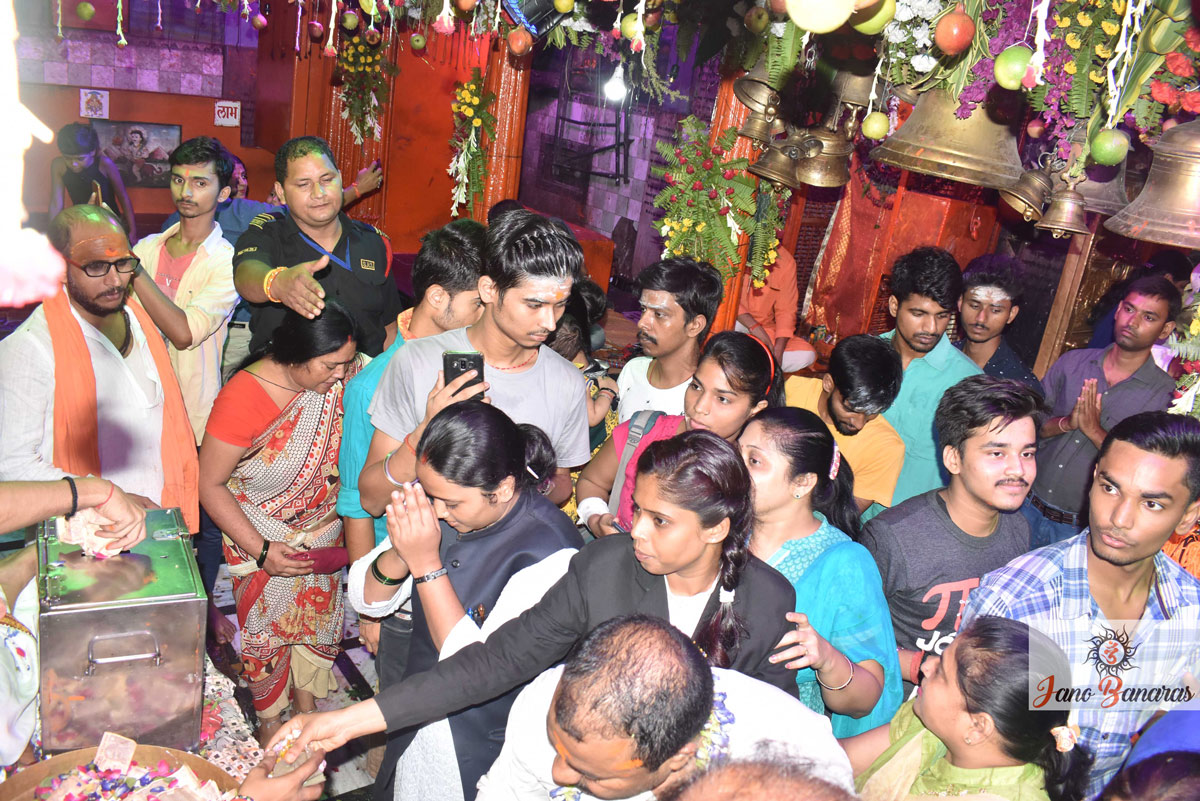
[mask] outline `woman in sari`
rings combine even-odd
[[[337,686],[331,670],[343,632],[341,570],[347,560],[341,520],[334,509],[339,486],[337,460],[342,428],[343,383],[358,371],[354,322],[338,304],[328,302],[322,314],[312,321],[290,310],[263,351],[248,358],[246,366],[231,378],[216,399],[200,452],[200,501],[223,532],[225,558],[230,570],[242,638],[242,656],[260,722],[260,737],[265,743],[279,726],[281,715],[292,702],[296,712],[315,712],[315,702]]]

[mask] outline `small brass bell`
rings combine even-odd
[[[1036,221],[1041,219],[1046,202],[1052,191],[1053,187],[1049,176],[1044,169],[1025,171],[1015,184],[999,191],[1000,198],[1019,213],[1025,221]]]
[[[837,103],[864,108],[870,103],[870,96],[872,87],[875,81],[874,71],[864,66],[859,66],[859,71],[844,67],[837,70],[833,77],[831,84],[831,92]]]
[[[733,88],[734,94],[741,103],[752,111],[739,130],[739,135],[760,143],[770,142],[773,137],[771,130],[776,119],[781,101],[780,95],[769,85],[766,69],[766,61],[763,57],[751,72],[735,80]]]
[[[836,188],[844,185],[850,181],[849,158],[854,148],[853,143],[840,126],[833,131],[825,126],[818,126],[806,131],[810,136],[821,143],[821,150],[812,157],[798,161],[796,165],[796,182],[814,186]],[[849,125],[852,131],[856,128],[856,123],[852,115]],[[828,119],[837,120],[836,114]]]
[[[1126,190],[1126,158],[1118,164],[1110,166],[1089,163],[1085,166],[1084,173],[1086,180],[1076,188],[1084,197],[1085,210],[1112,216],[1129,204],[1130,198]],[[1073,150],[1081,150],[1087,136],[1087,126],[1083,124],[1076,124],[1069,138]]]
[[[745,137],[757,143],[767,143],[773,139],[772,129],[774,120],[762,111],[752,111],[747,118],[738,132],[740,136]]]
[[[1137,198],[1104,224],[1109,230],[1126,237],[1184,248],[1200,248],[1200,119],[1173,127],[1152,147],[1154,154],[1146,184]]]
[[[757,161],[749,166],[748,171],[779,186],[784,186],[794,189],[799,188],[800,182],[797,177],[797,164],[820,154],[823,146],[821,140],[813,137],[807,130],[792,130],[784,141],[773,144],[764,151]]]
[[[1074,188],[1079,179],[1068,179],[1066,188],[1056,189],[1051,195],[1049,205],[1042,217],[1035,225],[1037,229],[1050,231],[1054,239],[1076,234],[1089,234],[1083,195]]]

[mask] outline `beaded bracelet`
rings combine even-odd
[[[372,576],[381,584],[385,586],[397,586],[403,583],[404,579],[394,579],[383,574],[378,567],[378,560],[383,556],[382,552],[371,564],[369,569]]]
[[[287,268],[282,267],[278,267],[269,271],[264,278],[263,285],[263,290],[267,300],[276,303],[281,303],[282,301],[273,295],[271,290],[274,282],[280,273]]]
[[[71,511],[64,516],[69,519],[74,516],[79,510],[78,499],[78,490],[73,477],[64,475],[63,479],[69,486],[71,497]]]

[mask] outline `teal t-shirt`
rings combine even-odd
[[[882,415],[905,441],[905,459],[892,499],[892,507],[912,497],[946,485],[942,473],[942,462],[934,428],[935,412],[944,392],[965,378],[982,373],[981,369],[950,342],[944,333],[935,347],[921,358],[913,359],[904,371],[900,392],[894,402]],[[883,339],[892,340],[894,330],[881,335]]]
[[[796,592],[796,611],[806,614],[815,630],[855,664],[872,659],[884,668],[884,684],[880,699],[868,714],[858,719],[832,712],[831,719],[834,736],[840,738],[850,737],[888,723],[901,705],[903,690],[891,617],[884,595],[881,578],[871,553],[816,513],[822,526],[810,536],[785,541],[767,561],[791,582]],[[799,698],[809,708],[822,713],[826,711],[814,671],[807,668],[797,671]]]
[[[339,452],[338,467],[340,475],[340,485],[336,505],[336,512],[343,517],[360,518],[372,517],[361,506],[358,484],[359,475],[365,464],[374,430],[368,409],[377,387],[388,364],[405,341],[398,332],[392,345],[363,368],[345,387],[343,398],[344,415],[342,439]],[[373,520],[376,546],[387,539],[386,518],[380,517]]]

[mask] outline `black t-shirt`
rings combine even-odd
[[[939,488],[907,500],[873,518],[866,525],[859,541],[872,553],[880,572],[886,597],[891,613],[897,646],[906,650],[916,650],[940,655],[954,639],[970,592],[979,586],[981,577],[1029,551],[1029,526],[1021,512],[1001,513],[996,529],[986,537],[975,537],[960,529],[950,518]],[[914,686],[904,681],[906,698]]]
[[[390,275],[391,248],[383,234],[372,226],[352,219],[341,213],[342,235],[332,253],[345,261],[348,251],[350,270],[330,260],[329,266],[314,276],[325,290],[327,299],[337,299],[354,318],[360,330],[359,351],[374,357],[382,352],[386,335],[385,327],[395,322],[403,307],[399,293]],[[320,258],[324,254],[308,243],[290,214],[280,212],[256,216],[238,239],[233,269],[247,261],[261,261],[273,267],[289,267]],[[251,304],[251,352],[262,347],[285,316],[286,308],[280,304]]]

